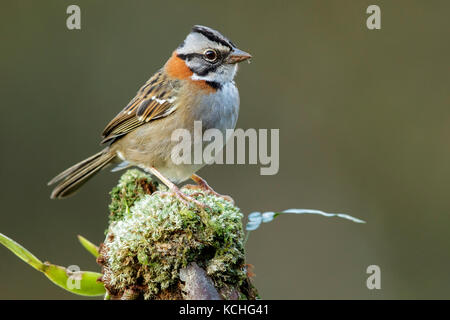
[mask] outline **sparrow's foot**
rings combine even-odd
[[[196,194],[187,195],[177,188],[178,189],[173,189],[169,191],[156,191],[161,197],[172,196],[176,196],[184,205],[188,206],[192,203],[194,203],[198,208],[203,209],[208,208],[208,206],[193,198],[192,196],[195,196]]]
[[[197,207],[203,210],[208,207],[208,206],[195,199],[191,196],[185,194],[173,183],[168,179],[161,174],[158,170],[153,167],[150,167],[149,169],[151,173],[152,173],[157,177],[169,188],[169,192],[167,193],[162,193],[162,195],[166,195],[170,193],[178,198],[181,202],[187,206],[191,205],[190,204],[190,203],[194,203]]]
[[[175,190],[171,190],[172,193],[182,202],[186,205],[189,206],[189,203],[193,203],[198,207],[201,209],[203,209],[207,208],[207,205],[197,200],[190,196],[183,193],[180,189],[176,188]]]
[[[234,200],[230,196],[226,195],[222,195],[213,190],[204,179],[199,176],[195,174],[194,173],[191,177],[192,180],[198,184],[196,185],[186,185],[183,187],[190,189],[199,189],[207,193],[212,194],[234,204]]]

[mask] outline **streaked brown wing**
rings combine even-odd
[[[123,110],[107,125],[102,134],[103,139],[102,144],[124,135],[136,128],[152,120],[164,117],[175,111],[175,99],[174,95],[177,84],[175,80],[170,80],[160,71],[150,78],[143,87],[139,90],[137,94]]]

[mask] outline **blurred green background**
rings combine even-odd
[[[368,221],[364,226],[343,220],[311,216],[282,216],[251,234],[247,248],[247,262],[255,265],[255,283],[262,297],[268,299],[309,299],[450,298],[450,206],[449,195],[450,173],[450,42],[449,1],[272,1],[86,1],[4,1],[0,3],[1,193],[0,231],[21,243],[39,257],[63,266],[76,265],[88,270],[100,270],[94,260],[77,242],[76,235],[80,234],[97,243],[102,242],[107,224],[109,192],[121,174],[104,172],[91,181],[73,198],[51,202],[46,182],[63,169],[99,150],[100,133],[108,121],[129,102],[138,89],[166,60],[195,24],[212,26],[231,38],[240,48],[254,54],[252,64],[242,64],[237,80],[241,95],[240,128],[280,128],[280,172],[274,176],[261,176],[256,165],[214,165],[199,171],[218,192],[232,195],[244,213],[295,208],[313,208],[333,212],[344,212]],[[49,283],[47,279],[2,247],[0,251],[0,299],[71,299],[78,298]],[[71,3],[81,6],[82,30],[70,32],[66,27],[66,9]],[[382,30],[371,31],[366,28],[366,9],[371,3],[381,6]],[[366,268],[373,263],[381,268],[381,290],[368,290]]]

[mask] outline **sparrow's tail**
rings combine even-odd
[[[52,192],[51,197],[52,199],[59,198],[59,199],[64,198],[72,194],[99,171],[110,163],[117,156],[107,148],[100,152],[78,163],[67,169],[52,179],[48,184],[49,185],[59,182]]]

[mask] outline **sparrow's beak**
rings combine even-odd
[[[248,53],[236,48],[234,48],[232,52],[230,54],[227,59],[227,62],[231,64],[237,63],[251,58],[252,56]]]

